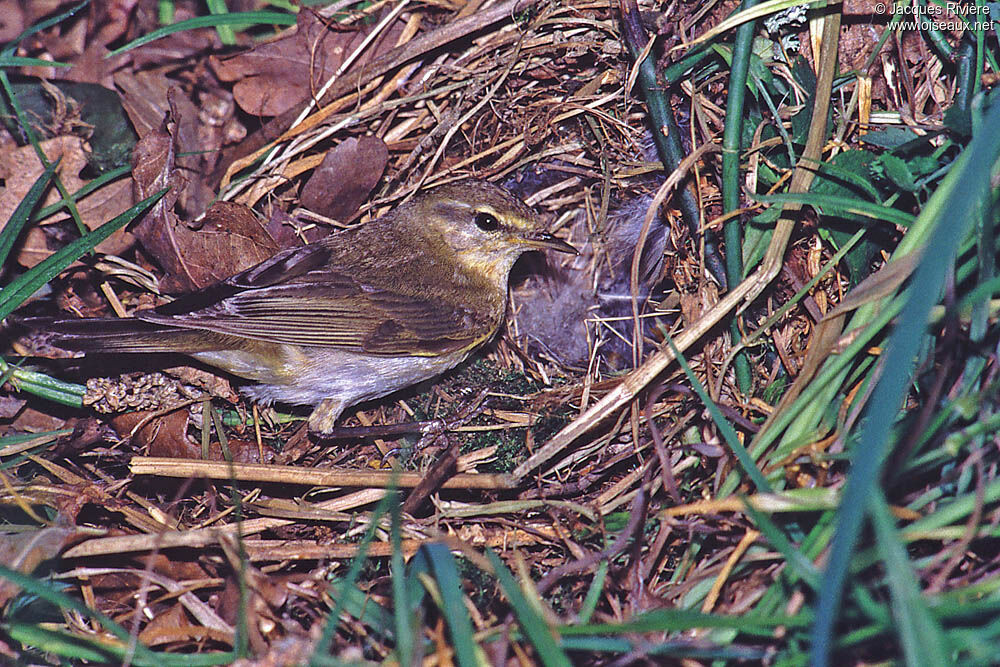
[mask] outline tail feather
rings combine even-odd
[[[206,344],[204,332],[182,329],[132,318],[122,319],[89,318],[81,319],[50,319],[36,318],[22,322],[32,328],[44,333],[48,342],[57,347],[69,350],[88,352],[149,353],[175,352],[188,353],[199,351]]]

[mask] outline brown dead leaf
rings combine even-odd
[[[187,183],[175,161],[178,149],[173,112],[165,127],[151,132],[139,140],[132,155],[133,173],[137,198],[147,197],[167,186],[172,189],[143,219],[135,229],[135,233],[145,250],[157,261],[167,274],[160,284],[166,291],[188,291],[205,287],[268,258],[280,249],[251,211],[247,207],[224,202],[214,204],[196,229],[182,222],[174,208]]]
[[[72,428],[72,433],[59,439],[52,451],[55,458],[71,458],[79,454],[93,449],[96,445],[114,440],[115,435],[106,423],[94,417],[69,418],[63,428]]]
[[[177,641],[179,631],[186,630],[183,634],[185,639],[197,638],[199,636],[191,631],[196,629],[190,622],[182,605],[176,603],[169,610],[157,612],[146,626],[139,634],[138,639],[144,645],[151,647],[170,642]]]
[[[168,93],[171,82],[161,70],[136,71],[119,71],[114,78],[115,85],[120,91],[122,104],[137,134],[141,139],[152,132],[160,129],[169,110]]]
[[[327,217],[340,221],[348,221],[368,197],[382,175],[388,161],[388,149],[380,137],[364,136],[359,139],[352,137],[342,142],[328,152],[303,188],[300,199],[303,207]]]
[[[0,42],[6,43],[11,41],[21,33],[26,26],[24,11],[20,6],[19,0],[0,0],[0,34]]]
[[[234,93],[237,104],[248,113],[255,116],[276,116],[295,106],[299,101],[317,93],[319,89],[337,70],[346,58],[361,44],[370,28],[366,27],[361,30],[337,31],[338,24],[331,22],[328,26],[313,12],[303,10],[299,13],[297,25],[276,39],[259,45],[248,51],[224,58],[212,57],[211,64],[218,77],[224,81],[235,82]],[[391,48],[402,29],[403,21],[397,21],[384,33],[377,43],[369,46],[352,67],[359,67],[380,53],[379,44],[384,44]]]
[[[44,170],[36,152],[31,145],[10,148],[0,157],[0,176],[5,186],[0,195],[0,220],[7,220]],[[57,173],[69,192],[76,192],[88,182],[80,178],[80,173],[87,165],[85,142],[79,137],[67,135],[43,141],[39,144],[49,161],[60,160]],[[133,203],[127,193],[129,180],[121,179],[103,187],[78,202],[78,210],[87,229],[94,229],[127,209]],[[28,231],[17,255],[17,262],[30,268],[50,255],[53,250],[65,244],[56,242],[50,250],[46,232],[34,225]],[[117,254],[128,248],[133,241],[130,233],[120,230],[96,248],[100,253]],[[57,189],[52,187],[40,205],[45,206],[59,201],[61,197]],[[48,225],[68,218],[68,213],[59,212],[41,222]]]
[[[17,416],[17,415],[26,403],[26,400],[20,399],[10,396],[0,396],[0,419],[12,419]]]
[[[63,44],[63,35],[56,31],[44,31],[39,38],[56,60],[74,63],[72,68],[55,68],[53,77],[74,81],[96,83],[109,88],[113,88],[113,73],[127,63],[135,54],[131,52],[108,58],[110,43],[120,41],[127,41],[131,21],[139,0],[108,0],[110,1],[90,4],[87,18],[78,22],[74,27],[72,39]],[[62,56],[55,54],[63,52]]]
[[[178,409],[164,416],[153,419],[139,428],[132,437],[135,445],[147,448],[147,455],[159,457],[202,459],[201,445],[187,435],[189,412],[185,409]],[[234,463],[261,463],[258,445],[252,440],[231,437],[226,441]],[[115,416],[111,421],[113,428],[123,438],[129,437],[136,426],[149,417],[149,412],[132,412]],[[225,459],[219,440],[213,439],[209,447],[208,460],[220,461]]]
[[[142,422],[148,419],[149,412],[133,412],[115,416],[111,421],[112,426],[121,438],[132,437],[134,444],[140,447],[148,447],[148,455],[176,458],[200,458],[201,454],[200,445],[187,436],[188,412],[184,409],[178,409],[164,416],[149,420],[132,435],[132,431]]]
[[[186,182],[175,165],[176,149],[172,123],[168,123],[168,129],[151,132],[138,142],[133,154],[134,178],[139,199],[148,196],[165,187],[173,188],[137,226],[135,233],[145,249],[167,273],[161,284],[166,291],[186,291],[205,287],[264,260],[280,249],[251,211],[243,206],[225,202],[214,203],[196,229],[182,222],[174,210],[174,205]]]
[[[3,434],[22,433],[42,433],[57,430],[63,428],[65,420],[40,411],[33,408],[29,405],[21,410],[14,421],[10,423],[9,427],[3,431]]]
[[[148,196],[164,187],[172,187],[171,191],[139,224],[135,232],[143,246],[167,273],[161,284],[166,291],[186,291],[205,287],[272,256],[279,248],[250,210],[232,203],[216,203],[206,215],[199,230],[183,223],[172,209],[184,181],[174,164],[174,139],[168,132],[160,130],[149,134],[138,142],[133,157],[134,175],[139,197]]]
[[[216,282],[257,264],[275,254],[280,248],[251,210],[243,205],[230,202],[216,202],[205,214],[200,228],[189,240],[185,249],[185,258],[194,267],[199,268],[201,272],[212,277],[211,282]]]
[[[182,225],[173,208],[185,181],[176,168],[174,142],[166,128],[148,133],[137,142],[132,154],[134,199],[138,201],[154,194],[164,188],[169,188],[168,192],[152,207],[135,228],[134,233],[147,253],[159,263],[166,273],[160,285],[168,291],[186,291],[207,285],[203,278],[193,275],[185,264],[173,236],[190,230]]]
[[[202,214],[215,198],[215,193],[200,176],[214,168],[223,139],[229,137],[230,127],[223,118],[223,127],[214,127],[218,120],[214,111],[197,106],[162,70],[135,73],[121,72],[115,76],[115,84],[121,91],[122,104],[140,139],[154,132],[162,131],[165,120],[174,145],[172,160],[179,173],[186,175],[184,188],[175,193],[182,217],[191,218]],[[218,106],[217,95],[206,93],[201,98],[210,107]]]

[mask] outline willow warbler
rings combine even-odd
[[[314,405],[309,428],[319,433],[329,432],[344,409],[361,401],[378,398],[451,369],[497,332],[505,316],[510,268],[522,253],[540,247],[575,253],[575,248],[546,232],[530,209],[507,191],[484,181],[470,180],[438,188],[413,198],[379,219],[333,234],[318,242],[282,251],[264,262],[209,287],[155,309],[138,311],[133,318],[60,320],[50,324],[52,342],[65,349],[110,353],[177,352],[257,383],[242,390],[256,401]]]

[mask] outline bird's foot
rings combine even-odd
[[[329,398],[324,400],[315,407],[308,420],[309,426],[309,431],[319,436],[326,436],[333,432],[337,420],[341,414],[345,406],[342,401],[335,399]]]

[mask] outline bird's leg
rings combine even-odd
[[[331,398],[325,399],[315,407],[309,418],[309,431],[322,436],[330,434],[333,430],[337,420],[346,406],[343,401]]]

